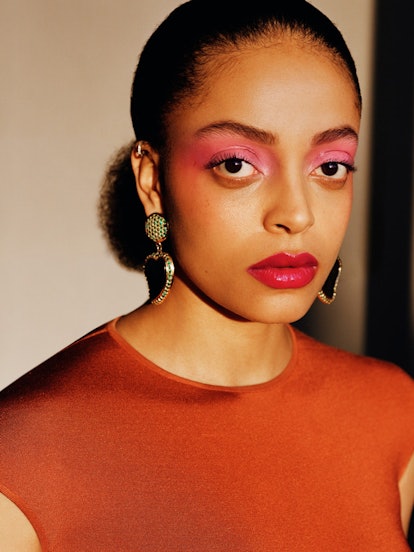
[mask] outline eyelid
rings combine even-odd
[[[329,163],[338,163],[350,168],[351,171],[355,169],[354,155],[347,151],[342,149],[330,149],[321,152],[315,156],[310,159],[309,163],[309,167],[310,171],[312,171],[324,164]]]
[[[239,159],[246,162],[253,166],[257,170],[259,170],[258,166],[259,162],[257,156],[254,152],[249,149],[245,147],[234,147],[215,153],[207,163],[206,162],[205,169],[210,169],[222,163],[227,160],[234,159]]]
[[[342,147],[340,146],[334,147],[330,147],[319,151],[318,156],[319,157],[323,157],[338,156],[345,157],[349,159],[353,159],[355,156],[355,152],[354,148],[349,149],[344,146]]]

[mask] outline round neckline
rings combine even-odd
[[[297,336],[293,327],[288,325],[292,343],[292,353],[290,358],[283,371],[270,380],[261,383],[242,386],[225,386],[217,385],[201,382],[180,376],[159,366],[143,355],[128,342],[119,332],[116,327],[117,323],[122,316],[118,316],[107,323],[106,328],[109,335],[117,344],[121,348],[132,358],[139,362],[154,373],[160,376],[184,385],[196,388],[219,392],[236,393],[256,392],[271,388],[285,381],[293,372],[296,365],[298,351]]]

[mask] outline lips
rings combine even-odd
[[[301,288],[309,284],[313,279],[316,273],[318,267],[318,263],[315,257],[308,253],[293,254],[287,253],[279,253],[263,260],[258,263],[251,266],[247,269],[248,273],[260,282],[269,287],[276,289],[294,289]]]

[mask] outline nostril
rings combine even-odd
[[[290,228],[286,225],[282,224],[275,224],[275,227],[279,229],[286,230],[284,231],[290,232]]]

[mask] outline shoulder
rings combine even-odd
[[[114,408],[119,399],[119,394],[115,390],[116,386],[128,385],[122,381],[122,371],[120,367],[127,363],[127,355],[112,337],[107,324],[91,332],[70,345],[24,375],[0,392],[0,472],[2,476],[1,484],[7,486],[6,474],[13,471],[13,480],[20,477],[19,472],[30,474],[33,466],[40,461],[48,462],[59,449],[65,455],[65,448],[73,445],[73,435],[81,436],[94,423],[99,424],[99,415],[106,409]]]
[[[77,340],[22,376],[0,392],[0,421],[7,413],[9,408],[17,409],[31,406],[35,403],[40,404],[45,402],[46,397],[62,397],[63,393],[69,394],[86,385],[91,378],[98,378],[98,371],[105,369],[110,361],[115,355],[119,354],[116,342],[111,337],[109,331],[110,322],[95,329]]]
[[[51,491],[67,480],[61,476],[66,462],[71,463],[71,455],[76,457],[83,441],[92,442],[99,429],[105,432],[97,414],[102,403],[107,400],[107,394],[112,392],[112,382],[118,375],[117,368],[122,360],[123,350],[111,336],[109,329],[110,324],[105,324],[82,337],[24,375],[0,392],[0,541],[9,550],[40,551],[40,545],[33,526],[42,532],[43,526],[34,514],[34,506],[39,497],[50,497],[45,486],[45,473]]]
[[[312,390],[313,401],[326,419],[334,421],[338,430],[356,435],[364,435],[364,439],[386,455],[392,450],[398,457],[397,464],[400,474],[414,451],[414,379],[400,367],[390,362],[349,352],[321,343],[310,337],[295,330],[297,345],[297,356],[302,379],[306,380],[306,388]]]
[[[414,445],[414,380],[410,375],[397,365],[387,361],[353,353],[321,343],[303,333],[295,331],[297,342],[297,351],[298,361],[301,367],[300,372],[310,385],[319,389],[323,395],[343,409],[344,416],[347,412],[358,412],[358,418],[370,419],[374,424],[379,421],[390,428],[399,426],[407,434],[412,436]]]
[[[406,372],[394,363],[364,355],[354,353],[322,343],[307,335],[294,329],[297,343],[298,355],[301,361],[307,364],[311,371],[318,371],[322,375],[327,376],[343,385],[362,386],[371,393],[375,390],[387,393],[403,392],[414,401],[414,379]]]

